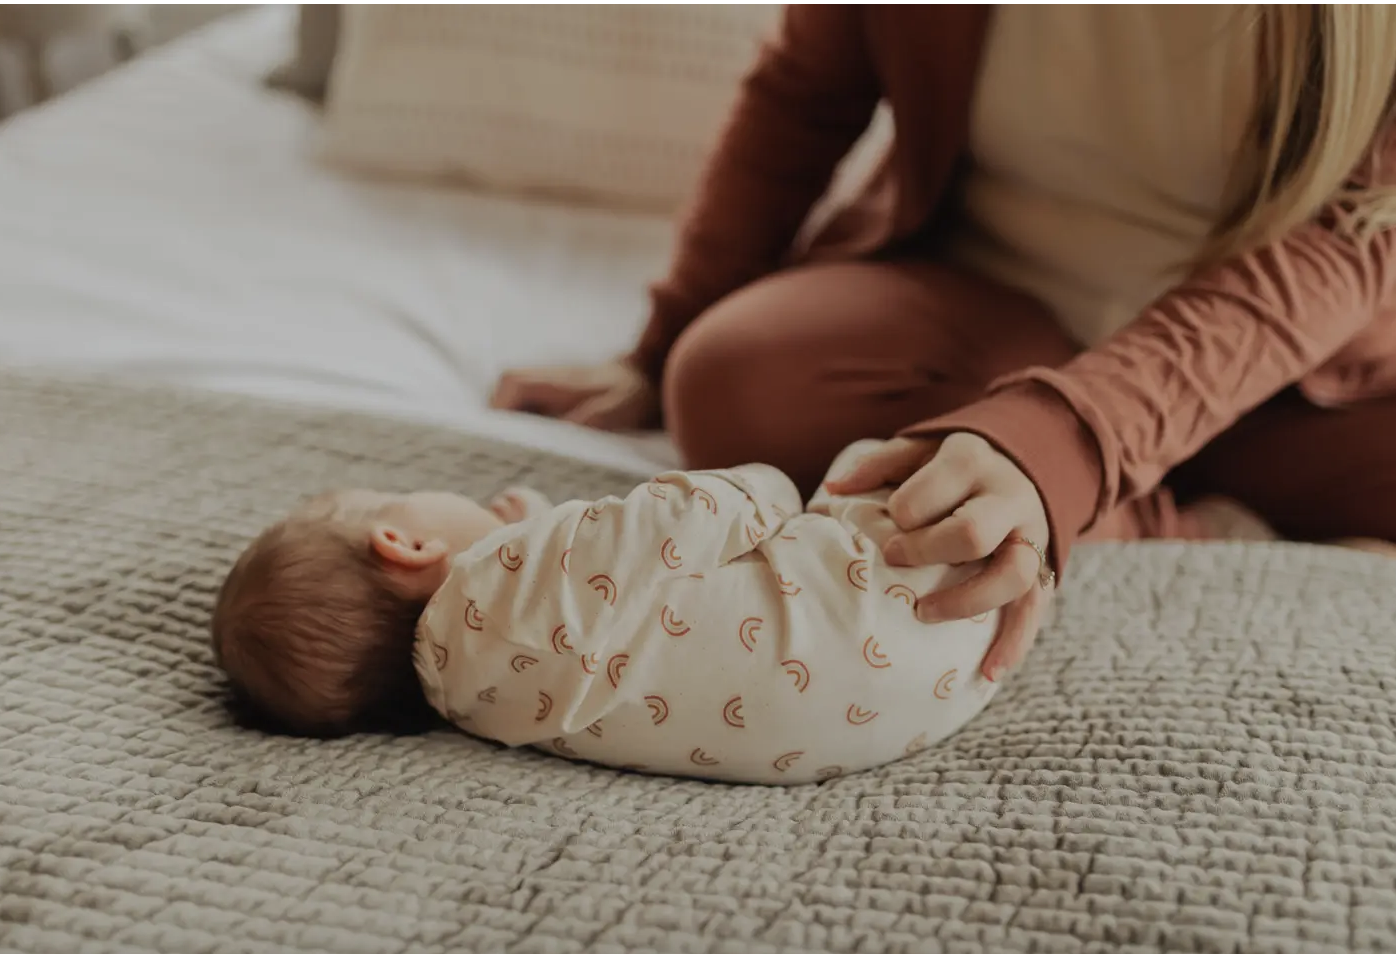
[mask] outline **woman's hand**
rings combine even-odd
[[[617,360],[600,364],[519,369],[506,371],[497,383],[489,405],[497,409],[534,413],[608,431],[639,430],[657,425],[660,408],[658,395],[644,374],[626,362]]]
[[[865,493],[887,485],[899,485],[889,499],[889,512],[900,531],[884,544],[884,557],[889,564],[903,566],[962,564],[988,559],[986,567],[975,576],[947,588],[919,595],[917,617],[928,622],[968,618],[1002,608],[999,630],[980,667],[991,682],[1026,658],[1055,585],[1054,575],[1045,564],[1049,531],[1045,508],[1035,485],[1013,462],[976,434],[956,433],[940,441],[898,437],[859,461],[851,472],[826,484],[829,491],[840,495]]]

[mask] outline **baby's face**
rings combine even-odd
[[[504,523],[499,517],[470,498],[453,493],[428,491],[398,494],[362,489],[345,489],[321,494],[305,503],[297,512],[302,516],[334,518],[371,532],[375,525],[390,525],[405,535],[442,542],[451,556],[465,551]]]

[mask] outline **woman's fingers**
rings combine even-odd
[[[841,476],[827,479],[824,485],[830,493],[841,495],[867,493],[903,480],[913,473],[926,459],[934,446],[925,441],[905,438],[899,438],[888,441],[883,447],[860,458],[851,470]]]
[[[1040,562],[1037,554],[1030,546],[1010,541],[996,551],[984,570],[968,579],[941,590],[923,594],[917,601],[917,615],[923,622],[936,622],[968,618],[998,609],[1038,586]]]
[[[524,371],[502,374],[491,396],[489,404],[494,409],[534,412],[548,416],[559,416],[572,409],[585,394],[577,386],[557,381],[554,375]]]
[[[955,565],[974,562],[990,557],[1021,521],[1021,515],[1014,513],[1011,501],[992,496],[976,496],[956,508],[947,518],[926,528],[892,536],[884,546],[884,556],[888,563],[895,566]]]
[[[652,411],[652,392],[648,388],[622,385],[610,388],[580,401],[572,409],[561,415],[562,420],[605,431],[631,431],[643,429]]]
[[[489,406],[498,409],[515,410],[521,407],[534,384],[528,372],[506,372],[498,379],[489,400]]]
[[[561,420],[604,431],[613,431],[630,429],[623,395],[607,392],[582,401],[569,411],[559,416]]]
[[[1019,666],[1027,656],[1040,630],[1044,612],[1052,594],[1034,586],[1020,598],[1011,602],[1002,608],[998,633],[981,663],[981,672],[989,681],[997,682],[1003,675]]]
[[[900,530],[913,530],[939,521],[959,507],[978,487],[992,462],[992,447],[977,435],[958,433],[947,438],[928,462],[902,484],[890,497],[888,503],[889,514]]]

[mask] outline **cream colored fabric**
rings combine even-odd
[[[688,194],[778,5],[617,5],[346,5],[339,56],[333,71],[323,138],[324,155],[332,162],[381,175],[452,179],[491,190],[541,194],[606,205],[672,212]]]
[[[655,773],[774,784],[808,782],[882,765],[944,739],[980,712],[995,689],[976,672],[995,631],[996,616],[931,626],[915,620],[914,594],[943,584],[969,568],[891,568],[880,558],[880,544],[895,528],[885,511],[885,493],[868,497],[816,497],[805,514],[791,481],[773,468],[753,465],[725,471],[666,473],[621,498],[570,502],[539,518],[504,528],[456,560],[448,579],[422,616],[416,652],[417,668],[431,704],[466,731],[513,746],[538,745],[563,756]],[[872,445],[866,443],[847,449],[836,470]]]
[[[1182,275],[1177,267],[1195,254],[1220,214],[1230,166],[1251,114],[1256,52],[1247,14],[1233,5],[1047,5],[1000,6],[994,17],[973,108],[970,141],[974,161],[964,197],[968,223],[956,250],[960,258],[983,272],[1038,296],[1054,309],[1065,329],[1082,345],[1092,345],[1126,324]]]

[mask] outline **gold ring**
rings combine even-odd
[[[1038,581],[1039,585],[1043,590],[1047,590],[1055,585],[1056,579],[1055,571],[1049,566],[1045,553],[1039,545],[1020,534],[1014,533],[1007,542],[1023,544],[1031,548],[1039,558]]]

